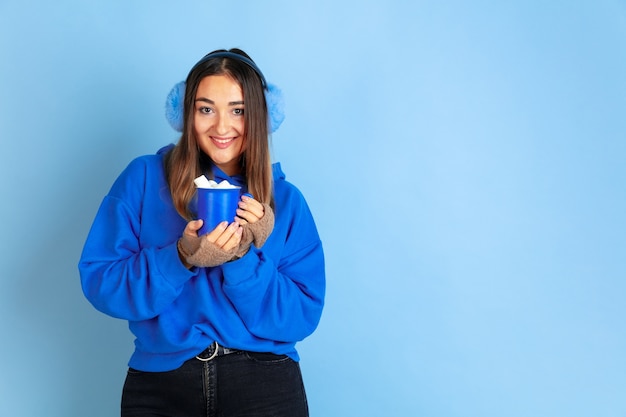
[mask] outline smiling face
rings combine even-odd
[[[199,148],[223,171],[230,176],[241,172],[240,157],[243,152],[245,143],[244,102],[243,93],[239,84],[230,77],[225,75],[212,75],[202,79],[198,86],[194,104],[193,126],[195,135]]]

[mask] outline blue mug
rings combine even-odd
[[[203,219],[203,225],[197,234],[202,235],[211,232],[219,224],[224,221],[233,222],[236,215],[236,212],[240,198],[240,187],[235,188],[197,188],[197,213],[198,219]]]

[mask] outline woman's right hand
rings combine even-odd
[[[225,221],[217,225],[215,229],[206,235],[206,239],[220,248],[226,251],[230,251],[238,247],[239,243],[240,243],[243,230],[240,224],[236,221],[229,224]],[[195,233],[197,237],[197,231],[202,224],[201,223]],[[202,222],[202,220],[197,221]]]
[[[202,236],[198,236],[198,231],[202,226],[203,220],[192,220],[187,224],[179,241],[178,248],[180,258],[188,269],[192,266],[214,266],[219,265],[230,260],[238,247],[241,240],[243,230],[241,226],[236,222],[229,224],[225,221],[221,223],[212,231]]]

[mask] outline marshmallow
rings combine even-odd
[[[226,180],[224,180],[219,183],[213,180],[208,180],[204,174],[194,179],[194,183],[197,188],[209,188],[226,189],[241,188],[231,184]]]

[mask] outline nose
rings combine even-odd
[[[219,136],[220,135],[228,133],[230,126],[229,121],[227,116],[218,114],[216,120],[216,124],[215,126],[216,132]]]

